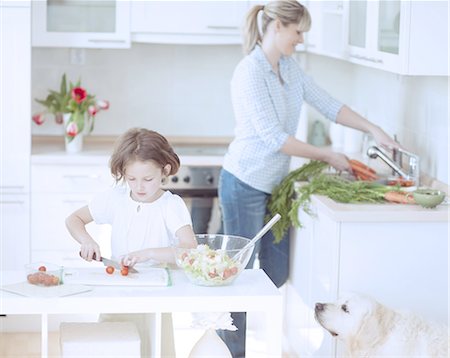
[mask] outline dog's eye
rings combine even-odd
[[[349,313],[346,303],[345,305],[344,303],[341,307],[341,308],[344,312]]]

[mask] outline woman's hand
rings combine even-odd
[[[90,239],[91,240],[87,240],[81,244],[80,251],[80,256],[87,261],[91,262],[89,261],[95,260],[100,261],[101,255],[99,246],[94,240]]]
[[[327,150],[324,157],[324,161],[326,162],[339,171],[351,171],[351,168],[347,157],[343,154],[330,151]]]
[[[374,126],[370,133],[371,133],[373,137],[377,144],[378,145],[386,149],[390,150],[402,148],[402,146],[383,131],[380,127],[376,126]]]

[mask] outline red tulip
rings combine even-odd
[[[38,125],[42,125],[45,121],[45,118],[44,113],[39,113],[32,116],[32,120]]]
[[[67,136],[71,137],[75,137],[78,133],[78,128],[76,123],[74,122],[72,122],[67,126],[66,131]]]
[[[100,108],[98,108],[94,105],[90,105],[88,108],[88,112],[90,116],[94,116],[98,113],[99,109]]]
[[[105,110],[109,109],[110,104],[109,101],[105,100],[98,100],[97,103],[97,105],[100,109]]]
[[[72,89],[71,95],[74,101],[79,104],[85,100],[86,100],[87,96],[87,91],[81,87],[76,87]]]

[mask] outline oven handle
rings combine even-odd
[[[173,194],[179,195],[180,197],[185,198],[217,198],[218,196],[218,192],[217,188],[213,189],[175,189],[165,188],[168,190]]]

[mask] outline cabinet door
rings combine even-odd
[[[310,31],[305,35],[306,49],[309,52],[337,58],[344,58],[346,50],[345,42],[346,26],[345,8],[343,1],[310,1],[306,4],[312,18],[312,26]]]
[[[25,264],[29,263],[30,257],[29,236],[30,238],[29,209],[29,197],[26,195],[20,195],[0,194],[0,246],[1,260],[0,269],[4,270],[23,269]]]
[[[131,30],[133,34],[133,40],[164,43],[240,43],[240,31],[248,6],[248,1],[152,1],[138,2],[134,1],[131,8]]]
[[[31,243],[31,248],[33,253],[41,251],[49,251],[71,252],[76,255],[79,250],[79,245],[70,235],[65,225],[65,219],[74,211],[88,204],[95,193],[74,193],[70,194],[50,193],[32,193],[32,199],[31,210],[32,214],[31,225],[32,238]],[[110,254],[110,227],[107,225],[98,225],[93,222],[86,227],[91,236],[98,242],[101,248],[102,254],[106,255]]]
[[[98,0],[89,1],[69,0],[47,0],[45,1],[34,1],[32,9],[33,13],[33,21],[32,42],[33,46],[52,47],[110,48],[130,48],[130,1]]]
[[[24,193],[29,191],[29,183],[31,140],[31,114],[30,110],[31,96],[31,72],[30,7],[23,6],[27,2],[19,2],[16,8],[11,1],[7,7],[0,7],[0,70],[1,74],[0,89],[0,157],[0,191],[4,191],[16,193]]]

